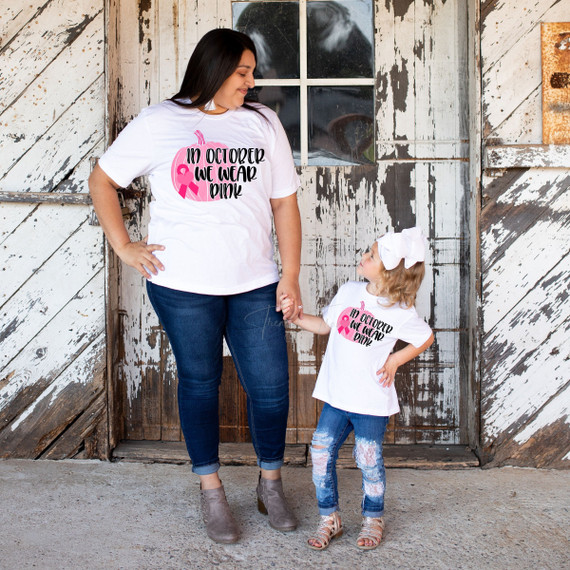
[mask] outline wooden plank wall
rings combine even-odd
[[[104,291],[104,261],[100,228],[89,225],[89,206],[65,204],[66,197],[87,192],[86,181],[90,171],[90,158],[100,154],[104,147],[105,86],[104,81],[104,0],[78,0],[72,3],[61,0],[31,0],[3,5],[0,30],[0,194],[22,202],[0,202],[0,265],[3,274],[0,289],[0,457],[54,458],[77,457],[104,457],[108,455],[106,403]],[[51,193],[56,202],[42,203],[41,194]],[[40,198],[31,198],[31,193],[40,193]]]
[[[230,24],[230,0],[164,1],[110,0],[106,17],[103,1],[31,0],[4,7],[0,27],[0,194],[22,193],[22,202],[0,202],[0,259],[3,270],[0,291],[0,457],[105,457],[108,453],[105,360],[105,273],[101,229],[90,225],[88,207],[63,203],[65,195],[85,193],[91,158],[103,153],[106,92],[104,74],[105,16],[108,20],[110,138],[143,107],[174,93],[194,43],[209,28]],[[418,222],[428,229],[434,246],[418,308],[436,329],[436,345],[400,378],[404,413],[389,432],[388,442],[465,443],[469,438],[464,415],[473,413],[468,369],[468,311],[469,207],[466,196],[469,185],[466,67],[466,15],[460,2],[375,2],[378,121],[378,169],[305,169],[299,198],[304,221],[303,290],[307,310],[318,311],[345,279],[354,277],[355,253],[382,231]],[[533,146],[530,160],[518,161],[523,145],[541,145],[540,21],[568,21],[568,2],[552,0],[490,0],[481,3],[482,130],[486,155],[501,154],[503,162],[489,161],[483,173],[480,227],[481,283],[480,329],[481,431],[482,458],[491,464],[567,467],[570,461],[568,336],[570,331],[569,268],[570,169],[548,148]],[[177,440],[181,438],[175,410],[175,371],[168,345],[144,296],[141,280],[109,257],[108,312],[112,350],[111,446],[120,438]],[[319,410],[310,395],[324,346],[321,339],[291,331],[291,442],[307,442]],[[223,387],[227,439],[247,439],[242,394],[229,367]],[[145,221],[148,196],[142,186],[131,189],[131,233],[138,238]],[[39,202],[31,193],[62,194],[61,204]]]
[[[468,437],[465,418],[469,404],[468,352],[469,164],[467,81],[467,12],[465,3],[419,0],[408,2],[375,2],[377,86],[378,166],[353,168],[303,168],[299,201],[303,219],[304,240],[302,282],[305,309],[319,312],[343,281],[356,278],[355,266],[358,256],[380,233],[421,223],[433,243],[426,279],[417,307],[436,330],[436,344],[401,374],[402,415],[390,425],[389,443],[467,443]],[[109,38],[111,137],[143,107],[174,94],[194,44],[209,28],[231,25],[229,0],[182,2],[176,0],[159,2],[111,1]],[[181,437],[176,414],[174,365],[168,346],[144,292],[143,282],[134,272],[117,267],[119,330],[123,345],[119,349],[114,385],[126,402],[117,414],[123,426],[117,438],[175,441]],[[289,332],[291,386],[288,442],[309,442],[320,409],[311,394],[324,347],[323,340],[303,332]],[[244,397],[229,363],[222,384],[222,438],[227,441],[244,441],[248,438]],[[147,220],[148,192],[140,199],[132,191],[128,203],[134,213],[129,223],[133,237],[140,237]]]
[[[517,160],[521,153],[510,153],[509,145],[541,145],[541,99],[540,22],[568,21],[570,7],[567,1],[544,0],[523,0],[518,2],[490,1],[482,4],[482,34],[481,38],[484,142],[488,154],[495,150],[511,160],[510,165],[503,160],[500,168],[485,168],[481,222],[482,322],[481,355],[481,439],[483,459],[491,465],[511,464],[544,467],[570,467],[570,297],[568,293],[570,277],[570,167],[545,168],[558,153],[547,147],[533,146],[526,153],[528,161]]]

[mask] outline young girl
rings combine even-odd
[[[363,478],[362,525],[356,546],[365,550],[376,548],[380,543],[384,527],[383,515],[384,509],[385,471],[382,453],[382,444],[389,417],[399,411],[394,379],[398,368],[427,349],[434,339],[431,329],[418,315],[414,307],[416,295],[424,275],[425,239],[419,226],[399,233],[389,233],[379,238],[362,257],[356,272],[369,282],[349,282],[341,287],[329,306],[323,310],[323,317],[305,314],[293,320],[294,324],[316,334],[331,334],[313,394],[315,398],[325,402],[312,442],[313,477],[321,520],[315,533],[308,540],[309,548],[323,551],[332,539],[341,535],[343,531],[339,510],[336,471],[336,462],[339,449],[351,431],[355,433],[354,456]],[[405,348],[391,353],[398,338],[409,343]],[[292,301],[284,296],[281,301],[282,310],[288,309]]]

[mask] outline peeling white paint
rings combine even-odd
[[[3,147],[2,158],[6,171],[26,152],[37,142],[40,138],[97,79],[103,72],[104,24],[104,17],[102,12],[87,27],[85,31],[40,74],[35,78],[24,91],[2,115],[2,122],[9,126],[0,130],[0,143]],[[30,167],[38,166],[31,162]],[[42,65],[47,65],[44,58]],[[83,0],[84,4],[92,4]],[[91,12],[90,7],[85,13]],[[28,61],[27,55],[23,61]]]
[[[90,171],[88,160],[85,161],[89,169],[74,173],[74,177],[70,176],[70,166],[75,171],[85,155],[94,156],[100,155],[101,151],[91,153],[97,142],[103,143],[104,133],[105,89],[105,79],[102,73],[87,90],[75,103],[67,108],[56,123],[50,126],[44,134],[28,152],[21,155],[12,167],[0,181],[0,189],[7,191],[20,191],[23,187],[27,191],[50,191],[65,178],[67,183],[74,181],[77,186],[74,191],[88,192],[87,181]],[[77,180],[77,175],[83,175],[82,180]],[[40,164],[40,168],[30,166]]]
[[[566,168],[570,163],[570,145],[552,145],[523,145],[491,146],[487,147],[486,154],[486,167],[499,169],[516,167],[523,168],[542,168],[547,167]]]
[[[565,391],[543,407],[535,419],[530,422],[518,433],[514,436],[513,440],[517,443],[522,445],[529,441],[536,433],[552,424],[555,421],[564,420],[570,430],[570,388],[567,388]],[[565,459],[570,459],[570,454],[565,457]]]
[[[481,36],[482,76],[486,114],[485,119],[488,124],[489,136],[513,144],[542,144],[541,85],[542,81],[541,70],[540,22],[563,22],[568,20],[568,5],[564,2],[553,2],[541,0],[503,0],[493,5],[493,9],[486,12],[482,27]]]
[[[5,241],[9,239],[12,233],[27,217],[37,206],[34,204],[2,203],[0,206],[0,245],[4,248]]]
[[[46,62],[50,62],[61,52],[65,58],[69,40],[69,31],[84,24],[86,18],[92,18],[103,9],[102,2],[93,2],[89,0],[76,0],[71,4],[63,0],[53,0],[47,4],[37,17],[24,22],[24,26],[20,28],[9,46],[0,55],[0,68],[6,70],[13,67],[17,72],[3,75],[0,87],[5,95],[0,102],[0,113],[45,71]],[[20,7],[22,11],[32,8],[33,2],[26,2],[26,8]],[[76,62],[83,63],[91,54],[86,54]],[[11,18],[2,16],[3,21]],[[73,66],[73,60],[67,63]],[[33,15],[34,10],[28,16]]]
[[[543,277],[552,271],[556,272],[557,266],[568,252],[570,241],[570,218],[557,223],[544,221],[538,221],[529,230],[522,234],[505,253],[501,260],[493,265],[486,275],[485,304],[484,314],[486,330],[490,331],[524,299],[531,289],[537,285]],[[544,240],[544,235],[551,235],[550,240]],[[532,333],[536,330],[534,326],[528,333]],[[550,328],[547,320],[543,325]]]
[[[37,330],[35,335],[22,347],[16,357],[0,370],[0,379],[10,379],[0,390],[0,410],[7,407],[18,394],[28,387],[40,382],[50,382],[53,377],[61,373],[82,348],[85,342],[89,343],[104,330],[105,320],[104,295],[104,275],[102,269],[71,301],[44,327]],[[86,378],[91,378],[88,372]]]
[[[0,297],[1,317],[0,332],[4,334],[0,356],[0,412],[6,436],[2,438],[2,453],[18,453],[18,443],[33,437],[44,440],[42,429],[53,430],[61,419],[52,413],[69,387],[78,398],[76,413],[80,414],[83,401],[77,389],[90,399],[96,381],[99,392],[103,389],[101,371],[105,361],[105,288],[101,229],[87,225],[89,209],[83,206],[48,204],[4,204],[0,205],[1,244],[0,265],[4,270]],[[104,2],[90,0],[38,2],[31,0],[16,10],[8,9],[0,23],[1,38],[0,68],[5,72],[0,79],[1,155],[0,190],[12,192],[86,192],[91,158],[101,154],[105,130],[105,41]],[[67,406],[62,415],[65,422]]]
[[[60,394],[65,390],[69,388],[71,384],[78,384],[87,385],[93,380],[91,376],[94,364],[100,362],[104,357],[105,339],[104,334],[101,334],[78,359],[73,362],[60,376],[46,388],[39,397],[35,399],[32,403],[10,426],[12,432],[17,431],[26,420],[33,415],[38,406],[44,405],[48,408],[54,404]]]
[[[570,334],[570,323],[565,319],[568,309],[563,305],[558,307],[559,319],[545,315],[538,300],[539,292],[535,290],[525,298],[525,315],[515,314],[509,320],[505,319],[503,330],[497,332],[499,336],[486,341],[487,346],[504,342],[509,349],[509,353],[498,354],[494,355],[496,364],[485,378],[483,405],[488,408],[483,419],[486,438],[493,438],[514,424],[522,414],[527,415],[539,409],[568,381],[568,357],[567,340]],[[519,373],[515,372],[517,365],[521,367]],[[558,282],[559,288],[567,286]],[[538,351],[536,357],[531,351]]]
[[[33,216],[27,217],[22,215],[27,208],[15,210],[20,212],[20,222],[3,243],[0,252],[0,265],[3,269],[2,286],[0,293],[0,307],[17,292],[32,275],[57,251],[77,229],[80,224],[87,219],[88,209],[80,207],[56,206],[46,204],[37,206]],[[33,247],[29,247],[31,235],[33,240]],[[36,240],[35,236],[43,236]]]
[[[11,331],[3,341],[0,357],[0,368],[2,368],[34,337],[38,330],[44,327],[94,275],[102,269],[103,265],[100,237],[98,229],[84,222],[78,229],[26,282],[10,300],[9,304],[3,309],[3,332]],[[20,246],[27,247],[29,242],[25,241]]]

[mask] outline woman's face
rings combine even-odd
[[[253,88],[255,84],[253,74],[256,65],[256,61],[253,53],[249,50],[245,50],[242,54],[240,61],[236,69],[224,82],[214,96],[214,103],[218,109],[227,110],[233,110],[243,105],[248,89]]]

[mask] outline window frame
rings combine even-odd
[[[325,165],[309,164],[309,135],[308,96],[309,88],[314,86],[318,87],[375,86],[375,77],[367,78],[308,78],[307,53],[307,6],[308,2],[317,0],[274,0],[282,2],[297,2],[299,6],[299,78],[279,79],[255,79],[256,86],[299,87],[300,119],[300,162],[298,166],[305,167],[309,166],[334,168],[339,166],[348,165],[339,158],[339,164],[331,165]],[[231,0],[231,11],[232,27],[234,23],[233,9],[234,5],[256,2],[271,2],[271,0]],[[372,25],[372,41],[374,47],[375,37],[375,29]],[[375,89],[373,89],[373,108],[375,111]],[[372,2],[373,17],[374,19],[374,0]],[[357,162],[349,166],[361,166]],[[376,144],[375,128],[373,142]]]

